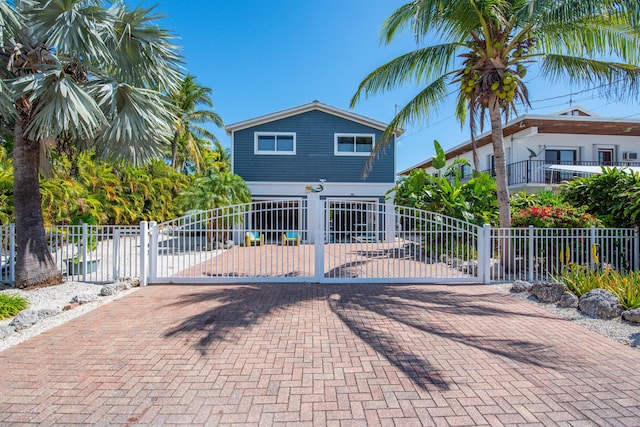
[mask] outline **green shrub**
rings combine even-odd
[[[540,190],[539,192],[530,194],[523,192],[513,193],[510,198],[511,213],[513,214],[525,209],[536,206],[551,206],[555,207],[566,206],[566,203],[560,193],[549,190]]]
[[[602,167],[602,173],[572,180],[562,185],[561,190],[562,197],[569,203],[575,206],[587,206],[587,211],[600,219],[606,227],[632,227],[640,225],[640,173],[636,172],[625,171],[618,168],[610,168]]]
[[[17,294],[9,294],[5,293],[0,295],[0,320],[14,316],[27,307],[29,303],[27,299]]]
[[[520,227],[531,226],[542,228],[588,228],[594,226],[601,227],[601,223],[597,218],[590,214],[585,212],[585,209],[575,208],[566,205],[562,206],[534,206],[523,209],[515,213],[512,217],[512,227]]]

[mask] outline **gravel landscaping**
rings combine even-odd
[[[588,329],[627,345],[628,345],[640,351],[640,324],[633,323],[625,321],[620,318],[608,319],[604,319],[588,316],[574,308],[568,308],[562,307],[555,303],[549,303],[543,302],[532,296],[526,292],[511,292],[512,283],[502,283],[490,285],[493,288],[502,292],[510,294],[515,297],[525,300],[554,314],[561,318],[574,322]]]
[[[119,285],[117,291],[107,295],[100,295],[113,288],[113,284],[105,288],[105,285],[77,282],[67,282],[60,285],[36,289],[27,291],[10,287],[0,291],[0,293],[16,293],[25,297],[31,302],[27,310],[47,312],[51,315],[45,317],[41,316],[36,323],[22,330],[14,331],[11,325],[14,318],[5,319],[0,321],[0,352],[9,348],[79,316],[95,308],[135,291],[138,288],[122,289]],[[126,282],[117,282],[116,285]]]

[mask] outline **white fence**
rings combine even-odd
[[[57,265],[68,280],[99,283],[115,281],[123,277],[140,277],[142,283],[165,282],[305,281],[334,282],[438,282],[473,281],[485,283],[524,280],[534,282],[550,280],[568,264],[579,264],[594,269],[607,265],[619,271],[639,270],[640,239],[638,229],[560,229],[479,227],[426,212],[374,203],[366,205],[324,204],[325,216],[309,220],[307,203],[278,201],[278,206],[247,205],[238,210],[230,208],[213,212],[200,212],[162,225],[144,222],[137,226],[47,226],[50,250]],[[0,226],[0,282],[13,283],[15,276],[15,226]],[[250,229],[258,240],[246,240]],[[350,221],[354,222],[355,229],[347,227]]]
[[[525,280],[531,282],[549,281],[561,272],[564,266],[575,264],[583,265],[592,270],[607,265],[618,271],[639,270],[639,238],[638,229],[626,228],[615,229],[609,228],[577,228],[573,229],[549,228],[492,228],[486,225],[483,231],[486,245],[481,252],[490,254],[492,258],[483,260],[490,266],[482,278],[483,282],[504,282],[516,280]]]
[[[148,252],[140,250],[144,223],[140,226],[92,226],[87,224],[71,226],[46,226],[49,248],[56,264],[67,280],[102,283],[111,282],[123,277],[142,277],[142,268],[143,254]],[[15,225],[0,226],[0,258],[1,262],[0,273],[0,282],[11,283],[15,280]]]

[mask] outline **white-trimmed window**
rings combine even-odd
[[[346,155],[367,156],[372,152],[375,142],[375,135],[371,134],[335,134],[334,139],[334,155]]]
[[[292,132],[254,132],[254,153],[257,154],[285,155],[296,155],[296,133]]]

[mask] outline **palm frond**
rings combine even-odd
[[[367,76],[360,84],[356,93],[351,99],[351,107],[355,106],[362,96],[367,97],[374,93],[389,91],[410,82],[419,83],[437,78],[447,73],[454,62],[455,55],[460,46],[454,43],[431,46],[416,50],[400,56],[379,67]]]
[[[392,140],[397,131],[409,123],[420,122],[427,117],[427,112],[434,112],[446,102],[446,80],[447,76],[442,76],[430,84],[411,100],[402,108],[398,112],[388,125],[381,135],[373,149],[365,165],[363,172],[365,176],[371,171],[374,162],[379,153],[383,152]]]
[[[617,63],[581,57],[548,54],[544,57],[541,69],[542,73],[552,79],[558,81],[562,78],[567,79],[570,84],[587,83],[594,87],[599,88],[602,95],[609,99],[637,98],[640,87],[640,67],[634,65]]]
[[[201,123],[210,123],[215,125],[218,127],[223,127],[224,123],[221,117],[216,113],[212,111],[208,110],[198,110],[192,112],[188,114],[188,118],[190,122]]]
[[[91,87],[98,102],[109,122],[94,142],[88,144],[100,155],[108,158],[130,162],[137,165],[158,157],[162,155],[166,140],[171,134],[171,123],[175,120],[167,103],[157,92],[128,85],[112,83],[104,83]]]
[[[640,39],[640,33],[633,32],[628,24],[619,21],[615,23],[610,17],[599,17],[586,20],[572,22],[570,26],[565,24],[553,25],[546,25],[537,32],[538,44],[538,50],[543,52],[568,54],[574,56],[601,57],[618,57],[620,61],[637,63],[640,59],[640,53],[638,46]]]
[[[180,68],[183,61],[172,41],[174,37],[172,33],[155,25],[154,21],[163,17],[153,12],[153,8],[137,8],[129,9],[122,3],[116,3],[109,10],[115,20],[114,29],[114,37],[106,37],[107,46],[111,49],[114,60],[114,65],[110,71],[117,81],[126,81],[135,86],[153,88],[162,91],[171,91],[177,89],[182,76]]]
[[[30,121],[25,134],[29,139],[40,140],[50,136],[56,138],[60,135],[64,134],[74,138],[90,138],[94,136],[97,130],[106,123],[106,118],[92,97],[62,70],[53,70],[46,72],[27,75],[8,82],[14,99],[26,98],[35,105]]]
[[[105,9],[84,0],[69,0],[65,1],[57,1],[39,2],[37,6],[25,7],[21,12],[34,28],[33,34],[38,34],[43,40],[35,40],[36,44],[44,44],[55,47],[57,54],[68,54],[77,60],[100,61],[110,62],[112,59],[101,32],[109,31],[111,18]]]
[[[0,0],[0,44],[4,45],[8,40],[16,38],[16,35],[22,30],[22,22],[24,19],[17,10],[10,6],[6,0]]]

